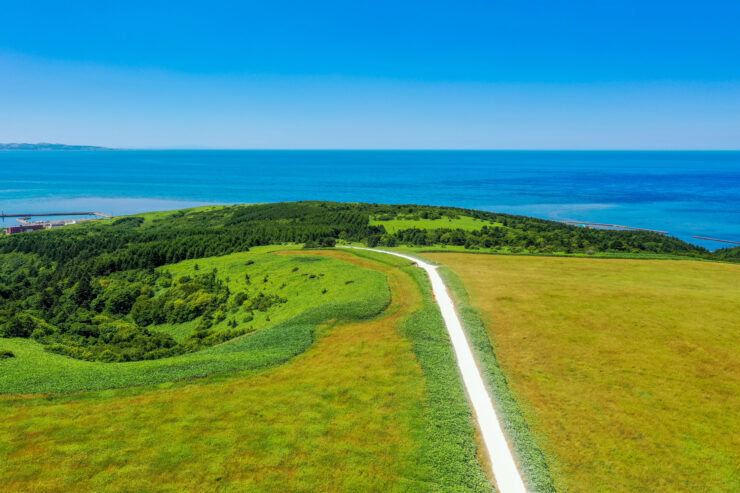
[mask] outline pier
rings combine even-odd
[[[587,222],[579,221],[559,221],[562,223],[567,224],[578,225],[588,227],[612,228],[633,231],[642,231],[656,233],[666,235],[669,233],[667,231],[663,231],[619,225],[612,224],[598,223]]]
[[[740,245],[740,242],[733,241],[720,239],[706,237],[698,236],[692,236],[692,238],[697,239],[712,241],[719,242],[727,243],[736,245]]]

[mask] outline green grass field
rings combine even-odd
[[[30,339],[0,339],[0,350],[11,350],[15,358],[0,360],[0,393],[62,392],[80,390],[95,390],[133,385],[153,384],[223,372],[268,366],[282,362],[306,350],[312,344],[312,333],[318,325],[333,319],[354,320],[376,315],[389,303],[389,295],[384,276],[374,271],[357,267],[335,259],[322,256],[290,255],[290,251],[278,255],[271,252],[282,247],[258,247],[249,252],[183,262],[164,267],[176,276],[193,273],[196,263],[201,273],[216,268],[220,278],[227,280],[232,292],[240,291],[278,293],[288,301],[264,312],[255,311],[253,320],[245,322],[246,312],[242,309],[227,313],[226,319],[216,326],[226,328],[227,321],[235,319],[239,325],[253,328],[254,332],[218,346],[172,358],[124,363],[109,363],[82,361],[47,352],[40,344]],[[182,338],[197,324],[197,319],[189,323],[153,327]],[[250,284],[245,283],[247,272],[250,276]]]
[[[254,247],[250,252],[185,261],[161,268],[170,272],[174,278],[184,275],[192,275],[197,264],[199,272],[208,272],[216,268],[220,279],[224,280],[232,293],[245,292],[280,296],[288,300],[265,312],[254,311],[252,320],[245,322],[249,314],[243,308],[227,313],[227,318],[215,325],[213,329],[228,329],[227,322],[234,319],[242,326],[256,328],[272,326],[298,317],[311,308],[331,304],[347,304],[366,299],[370,293],[382,296],[382,289],[378,287],[381,277],[370,271],[355,268],[322,256],[291,255],[290,251],[298,247]],[[169,333],[177,339],[184,338],[197,323],[199,318],[188,323],[155,325],[153,329]],[[280,249],[281,254],[273,254]]]
[[[737,466],[740,461],[740,422],[738,414],[740,386],[740,283],[740,266],[692,261],[605,260],[574,258],[525,257],[437,253],[425,255],[450,268],[462,281],[473,305],[482,316],[495,350],[495,360],[500,368],[534,439],[534,446],[544,452],[545,467],[558,491],[739,491],[740,483]]]
[[[367,320],[333,324],[316,331],[317,339],[306,351],[281,365],[160,385],[56,395],[28,396],[0,395],[0,436],[0,475],[7,490],[174,491],[492,491],[478,461],[474,427],[441,318],[434,306],[426,279],[406,262],[381,255],[335,251],[331,252],[295,252],[295,255],[323,256],[322,262],[338,262],[345,272],[364,269],[383,278],[393,300],[380,316]]]
[[[424,229],[440,229],[444,228],[470,230],[478,230],[485,225],[489,226],[500,226],[499,224],[467,216],[460,216],[454,219],[445,216],[439,219],[410,219],[398,218],[384,221],[371,218],[370,225],[382,225],[390,233],[394,233],[400,230],[413,228]]]

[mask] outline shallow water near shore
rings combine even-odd
[[[94,211],[115,215],[213,204],[250,203],[301,200],[323,200],[448,205],[534,216],[548,219],[598,222],[669,231],[671,235],[713,249],[732,245],[693,239],[693,235],[740,241],[740,152],[530,151],[121,151],[0,151],[0,208],[7,213]],[[15,225],[14,219],[5,219],[5,225]]]

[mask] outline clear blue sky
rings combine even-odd
[[[292,148],[661,149],[740,149],[740,1],[455,1],[443,2],[301,1],[209,2],[4,2],[0,22],[0,142],[45,141],[130,147]]]

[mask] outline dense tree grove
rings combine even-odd
[[[364,242],[370,246],[413,245],[417,246],[456,245],[471,249],[487,248],[518,252],[547,253],[645,252],[710,257],[710,252],[674,238],[649,232],[595,230],[527,217],[434,206],[299,202],[177,211],[148,221],[138,216],[51,230],[0,237],[0,337],[31,337],[45,344],[49,350],[84,359],[106,361],[126,361],[157,358],[197,350],[244,333],[239,329],[215,332],[210,330],[235,303],[250,310],[262,310],[285,302],[278,297],[256,296],[250,299],[245,293],[231,293],[211,272],[175,279],[154,268],[186,260],[246,251],[253,246],[286,243],[303,243],[310,247],[332,247],[337,240]],[[473,231],[450,228],[424,229],[412,228],[390,233],[381,225],[370,225],[370,217],[381,220],[455,218],[462,215],[482,219],[481,228]],[[156,324],[188,322],[200,317],[198,328],[183,341],[176,342],[172,337],[146,328]],[[739,249],[725,249],[718,258],[740,260]]]
[[[651,253],[698,256],[706,253],[694,246],[672,237],[667,237],[653,233],[638,231],[611,231],[580,228],[573,230],[537,224],[522,225],[504,218],[499,218],[506,227],[495,227],[483,226],[480,230],[468,231],[457,229],[444,228],[429,230],[414,228],[402,230],[392,234],[379,235],[370,239],[370,244],[387,246],[404,245],[424,246],[441,245],[463,246],[468,249],[490,248],[495,249],[508,248],[510,252],[555,253],[591,253],[600,252],[629,253]]]
[[[36,296],[8,296],[0,312],[6,322],[0,327],[0,335],[7,337],[29,337],[46,345],[47,350],[80,359],[106,361],[129,361],[160,358],[197,350],[244,334],[246,330],[210,331],[212,325],[226,318],[230,293],[224,284],[216,278],[215,272],[172,279],[169,273],[141,270],[115,273],[105,278],[83,277],[69,287],[46,287]],[[38,268],[38,262],[33,256],[12,254],[8,256],[15,268],[15,273],[10,276],[5,268],[0,273],[0,281],[7,292],[21,293],[24,287],[30,292],[35,290],[34,285],[26,286],[18,275],[28,275]],[[201,317],[199,324],[188,337],[178,343],[169,335],[145,328],[153,324],[187,322]],[[232,298],[232,311],[233,301],[259,303],[264,296],[256,295],[251,299],[243,292]],[[42,267],[38,272],[48,270]]]

